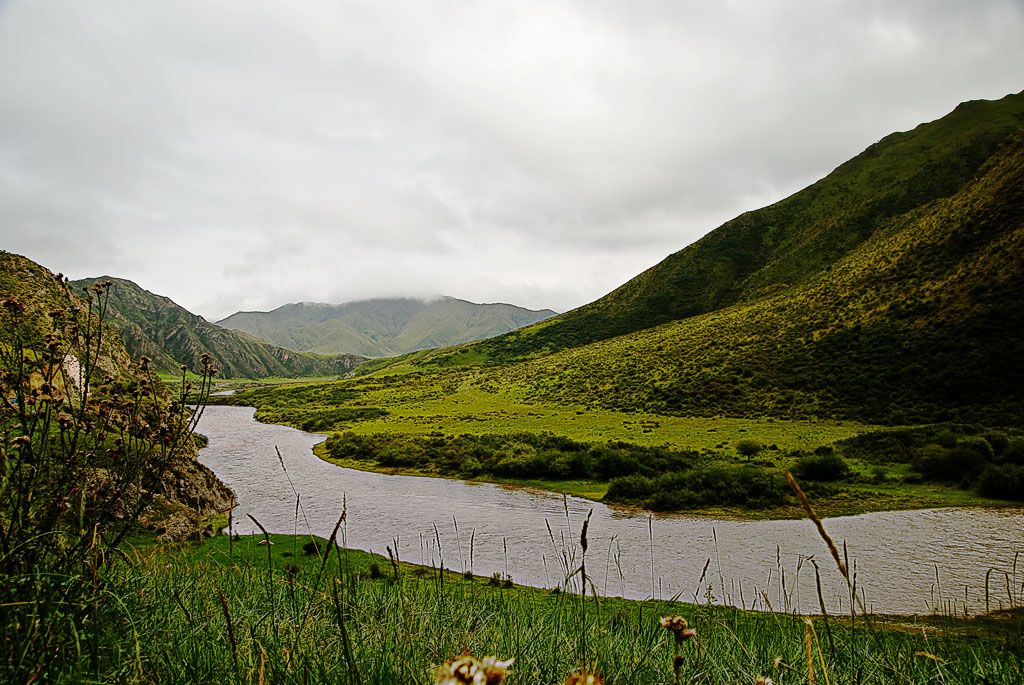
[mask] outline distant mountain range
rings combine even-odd
[[[166,297],[149,292],[131,281],[107,276],[77,280],[71,283],[78,289],[98,281],[113,281],[114,285],[110,290],[108,324],[119,333],[131,355],[135,358],[144,355],[150,358],[158,369],[165,371],[177,371],[182,363],[194,371],[201,369],[200,354],[211,354],[221,377],[250,378],[341,375],[346,373],[366,359],[353,353],[328,356],[303,353],[283,348],[245,334],[220,328],[189,312]]]
[[[737,217],[597,301],[534,326],[459,349],[443,350],[413,361],[426,367],[488,364],[489,370],[476,381],[486,388],[514,387],[533,399],[668,414],[847,418],[896,423],[967,420],[1018,424],[1024,408],[1024,92],[998,100],[965,102],[942,119],[885,137],[817,183],[773,205]]]
[[[477,304],[450,297],[432,300],[406,299],[374,299],[338,304],[308,303],[288,304],[269,312],[239,312],[217,322],[218,326],[252,335],[290,349],[323,354],[352,353],[370,357],[388,357],[414,351],[460,344],[496,336],[556,316],[552,310],[531,310],[507,304]]]
[[[129,353],[136,358],[145,354],[162,371],[177,371],[181,363],[193,370],[200,368],[200,354],[211,354],[222,377],[249,378],[344,375],[372,356],[395,355],[391,350],[405,351],[455,344],[505,332],[553,315],[551,311],[536,312],[504,304],[478,305],[448,297],[428,302],[410,299],[370,300],[338,305],[312,304],[289,304],[267,313],[257,312],[238,313],[215,325],[164,297],[153,293],[128,280],[105,275],[71,282],[77,290],[99,281],[113,281],[110,291],[108,324],[120,334]]]

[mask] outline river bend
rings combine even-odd
[[[245,514],[253,515],[271,532],[329,534],[347,502],[346,542],[350,547],[382,553],[396,542],[401,560],[461,570],[472,570],[479,575],[508,574],[515,582],[549,588],[562,584],[566,556],[578,564],[580,527],[592,508],[586,569],[602,594],[709,601],[759,609],[775,608],[820,613],[811,559],[819,565],[827,611],[849,612],[849,591],[813,524],[807,520],[741,521],[679,515],[655,515],[535,490],[453,480],[379,474],[337,467],[314,456],[311,448],[325,437],[254,420],[252,407],[207,406],[197,430],[210,438],[199,459],[236,492],[239,506],[234,515],[236,533],[249,534],[257,530]],[[880,613],[929,613],[935,609],[976,614],[986,610],[986,576],[989,584],[988,605],[993,610],[1017,603],[1024,594],[1024,508],[997,509],[941,509],[876,513],[825,520],[826,529],[841,548],[845,545],[859,595],[868,609]]]

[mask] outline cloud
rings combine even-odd
[[[958,0],[680,3],[672,1],[551,0],[508,3],[402,0],[385,3],[322,0],[141,3],[130,0],[15,0],[0,7],[0,143],[0,242],[55,269],[82,276],[105,272],[129,278],[213,319],[243,308],[271,308],[289,300],[342,300],[374,295],[437,294],[563,309],[594,299],[738,213],[779,199],[820,177],[885,134],[939,117],[967,98],[994,98],[1020,90],[1024,63],[1024,15],[1020,2]]]

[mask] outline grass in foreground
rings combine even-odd
[[[506,582],[411,566],[371,554],[337,548],[325,559],[318,555],[309,537],[271,535],[272,546],[261,545],[262,535],[231,540],[224,535],[205,542],[140,548],[112,572],[111,594],[103,604],[100,635],[64,664],[61,680],[246,683],[251,682],[432,683],[435,666],[467,652],[513,660],[507,683],[558,683],[581,668],[602,673],[606,683],[753,683],[759,674],[779,683],[1017,683],[1021,677],[1021,615],[972,621],[941,617],[874,620],[816,617],[808,624],[803,617],[777,613],[750,613],[728,608],[661,601],[640,602],[518,587]],[[662,616],[684,615],[697,634],[680,645],[679,680],[672,664],[677,647],[672,634],[658,623]],[[579,589],[579,574],[566,586]]]

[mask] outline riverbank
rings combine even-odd
[[[235,511],[235,529],[244,533],[254,530],[250,514],[274,533],[305,529],[328,536],[343,507],[347,511],[349,547],[379,551],[391,545],[402,557],[428,565],[440,558],[474,560],[478,574],[509,573],[521,583],[551,588],[563,541],[578,538],[580,523],[590,515],[590,539],[602,566],[597,591],[633,597],[703,594],[710,586],[723,603],[749,607],[753,598],[777,597],[781,578],[804,612],[816,608],[815,581],[806,559],[821,552],[821,541],[812,523],[804,520],[743,520],[672,514],[649,516],[646,512],[530,489],[497,486],[453,479],[400,476],[340,468],[317,457],[311,450],[322,437],[274,424],[256,423],[251,407],[209,407],[199,428],[211,438],[199,459],[235,490],[240,507]],[[857,586],[876,610],[888,613],[925,613],[939,606],[938,597],[956,597],[963,611],[979,614],[985,606],[987,574],[1009,572],[1024,543],[1020,530],[1024,509],[945,509],[868,514],[825,520],[827,530],[861,570]],[[849,612],[844,580],[825,565],[820,576],[829,612]]]
[[[143,546],[128,554],[132,564],[118,564],[113,572],[118,601],[105,605],[112,642],[102,641],[93,649],[106,672],[141,680],[241,683],[267,682],[431,683],[436,666],[467,652],[511,661],[506,683],[558,683],[582,669],[601,673],[605,682],[638,685],[674,682],[673,658],[679,655],[679,678],[685,682],[753,683],[761,675],[778,682],[887,683],[1015,683],[1021,675],[1021,612],[1007,610],[967,621],[950,615],[885,617],[800,616],[781,612],[748,612],[715,605],[711,596],[689,603],[580,596],[577,575],[558,591],[522,587],[500,578],[488,578],[393,562],[385,556],[329,547],[306,536],[271,535],[269,547],[255,534],[232,539],[222,535],[198,545]],[[677,615],[685,617],[694,635],[678,643],[660,619]],[[589,576],[594,562],[578,552],[574,569],[586,558]]]
[[[853,516],[867,513],[957,507],[1020,507],[1019,503],[981,497],[967,490],[927,483],[905,484],[842,484],[834,492],[813,498],[816,512],[823,517]],[[340,467],[380,474],[462,480],[475,483],[487,483],[516,488],[532,489],[578,497],[597,502],[602,501],[608,490],[608,482],[580,479],[559,480],[484,476],[469,478],[457,474],[443,473],[434,468],[423,468],[383,466],[374,460],[335,458],[329,454],[325,442],[320,442],[313,449],[314,454],[327,462]],[[805,518],[806,514],[797,502],[788,505],[759,509],[722,506],[712,506],[674,511],[669,513],[752,521]],[[615,502],[604,502],[616,506]]]
[[[946,507],[1011,506],[1015,503],[959,487],[970,476],[945,473],[926,478],[912,467],[913,453],[893,456],[889,444],[851,451],[853,458],[836,447],[858,440],[879,442],[875,436],[941,428],[895,428],[836,421],[680,417],[623,413],[586,407],[556,406],[521,402],[474,387],[464,373],[438,376],[448,384],[442,391],[430,388],[424,379],[363,379],[241,391],[232,397],[215,399],[217,403],[255,406],[257,420],[333,436],[347,434],[364,443],[386,435],[391,443],[401,438],[419,453],[415,459],[400,455],[409,445],[389,447],[399,457],[383,460],[371,453],[328,453],[326,445],[318,447],[317,455],[336,465],[380,473],[461,479],[564,493],[606,503],[698,515],[756,520],[803,517],[803,512],[781,477],[804,457],[837,451],[843,472],[810,483],[798,474],[822,516],[845,516],[871,512]],[[585,465],[566,452],[555,469],[551,465],[559,455],[539,456],[539,447],[508,445],[510,465],[497,464],[504,456],[493,451],[492,462],[473,458],[469,449],[454,462],[427,443],[447,441],[446,451],[462,435],[477,441],[523,434],[536,442],[546,435],[592,449],[610,445],[628,445],[635,454],[665,449],[688,454],[649,474],[650,483],[627,483],[608,494],[614,478],[643,473],[644,455],[632,467],[628,460],[603,470],[603,477],[593,478],[594,465]],[[721,480],[722,474],[744,480],[753,473],[756,484],[708,484],[698,495],[672,493],[694,482],[690,467],[718,470],[705,480]],[[726,498],[740,487],[750,492]],[[920,452],[931,438],[922,438]]]

